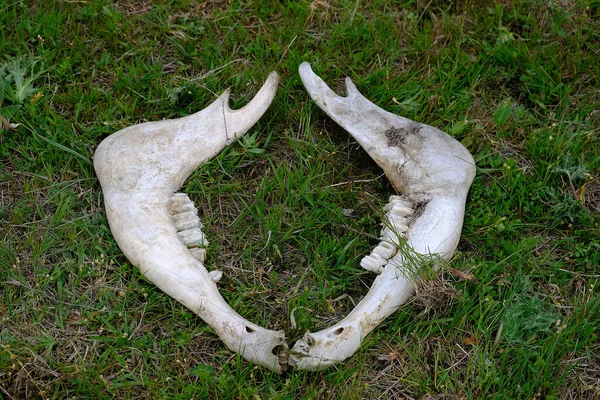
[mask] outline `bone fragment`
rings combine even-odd
[[[222,298],[215,283],[221,273],[217,271],[208,272],[202,262],[207,244],[194,206],[184,194],[174,195],[191,173],[203,162],[212,158],[251,128],[265,112],[274,97],[278,83],[277,73],[272,73],[253,100],[242,109],[233,110],[228,107],[229,89],[203,110],[184,118],[139,124],[121,130],[109,136],[97,147],[93,162],[103,191],[108,220],[114,238],[125,255],[145,277],[170,296],[197,314],[212,327],[229,349],[242,354],[245,359],[277,372],[282,370],[279,355],[287,350],[283,332],[265,329],[241,317]]]
[[[205,248],[197,247],[191,247],[193,248],[188,248],[189,251],[192,256],[196,259],[202,263],[204,263],[204,262],[206,258],[206,250]]]
[[[400,196],[391,198],[386,208],[387,213],[382,234],[382,243],[399,246],[402,239],[409,246],[398,247],[396,254],[386,260],[387,252],[376,250],[361,261],[362,266],[379,274],[365,297],[347,316],[335,325],[315,333],[308,333],[292,347],[289,364],[300,369],[319,370],[350,357],[359,347],[365,336],[402,305],[414,292],[412,265],[415,261],[427,262],[423,259],[451,259],[459,241],[468,190],[475,175],[474,160],[466,148],[450,136],[436,128],[401,117],[383,110],[362,96],[349,78],[346,79],[346,97],[338,96],[312,70],[307,62],[300,66],[301,79],[309,94],[319,107],[350,134],[380,166]],[[419,205],[419,215],[414,215],[414,203]]]
[[[223,272],[219,270],[214,270],[209,273],[211,277],[211,279],[215,282],[219,282],[221,279],[223,275]]]

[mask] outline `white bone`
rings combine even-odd
[[[193,247],[207,247],[208,243],[203,232],[197,228],[194,228],[183,231],[176,232],[179,238],[188,248]]]
[[[195,247],[191,247],[193,248],[189,248],[189,250],[192,256],[196,259],[202,263],[205,261],[206,254],[206,250],[205,248]]]
[[[372,252],[372,254],[376,254],[387,260],[388,260],[394,256],[397,251],[397,248],[393,245],[388,242],[381,242]]]
[[[362,259],[360,264],[362,268],[375,273],[380,274],[391,258],[396,255],[400,241],[404,233],[408,231],[409,217],[413,213],[412,204],[406,199],[395,196],[390,196],[390,202],[384,206],[384,211],[388,211],[385,216],[386,220],[382,224],[384,227],[381,232],[380,238],[381,242],[373,249],[370,255],[366,256]]]
[[[219,270],[214,270],[209,273],[211,277],[211,279],[215,282],[219,282],[221,279],[223,275],[223,272]]]
[[[401,237],[403,233],[407,232],[409,228],[407,224],[404,224],[405,220],[404,219],[400,221],[394,218],[389,218],[389,216],[387,217],[388,221],[389,227],[385,227],[386,232],[391,230],[392,232],[397,233],[399,233]],[[390,235],[385,235],[381,235],[386,237]]]
[[[126,257],[139,268],[141,273],[162,290],[197,314],[211,326],[230,350],[241,353],[247,360],[278,372],[282,369],[278,355],[287,349],[283,332],[267,330],[242,318],[221,297],[215,283],[220,274],[214,271],[209,273],[200,260],[204,257],[202,250],[190,251],[187,247],[205,246],[206,242],[199,223],[189,231],[177,231],[172,214],[192,212],[195,217],[196,209],[181,195],[173,195],[182,185],[187,177],[203,162],[212,158],[251,128],[267,109],[275,94],[278,83],[277,74],[273,72],[253,100],[240,110],[231,110],[228,105],[229,89],[204,110],[184,118],[139,124],[124,129],[109,136],[99,145],[94,157],[94,165],[103,190],[107,215],[113,236]]]
[[[474,160],[465,147],[445,133],[433,127],[415,122],[388,112],[376,106],[360,94],[350,79],[346,79],[346,97],[337,96],[312,70],[308,63],[303,63],[300,67],[301,78],[310,96],[323,111],[352,135],[355,139],[380,166],[394,187],[402,196],[391,198],[390,202],[399,202],[401,207],[397,207],[398,218],[410,215],[404,207],[412,209],[412,204],[420,204],[419,215],[410,222],[405,233],[398,232],[417,255],[429,255],[449,260],[455,251],[460,235],[464,214],[466,197],[475,174]],[[368,293],[356,307],[339,323],[316,333],[308,333],[292,347],[289,364],[299,369],[318,370],[350,357],[359,347],[364,337],[390,315],[414,293],[410,268],[418,258],[405,251],[398,251],[381,270]],[[392,243],[395,235],[389,228],[384,228],[385,235]],[[368,268],[377,267],[377,261],[367,257]],[[396,205],[391,204],[386,211],[393,210]]]
[[[360,264],[361,267],[366,270],[377,274],[381,274],[384,264],[379,263],[378,260],[375,259],[369,255],[362,258]]]
[[[413,209],[402,204],[391,202],[392,203],[388,203],[384,209],[393,215],[400,217],[405,217],[413,214],[414,210]],[[386,210],[386,208],[389,208],[389,210]],[[390,205],[389,207],[387,206]]]

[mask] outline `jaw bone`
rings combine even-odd
[[[143,275],[162,290],[198,315],[213,328],[229,349],[242,354],[245,359],[277,372],[282,370],[279,354],[285,354],[287,347],[283,332],[267,330],[246,320],[235,312],[219,294],[215,282],[220,276],[218,271],[208,272],[202,263],[206,241],[201,230],[201,225],[191,201],[184,194],[174,194],[183,184],[186,178],[203,162],[213,157],[251,128],[267,109],[274,97],[278,83],[278,76],[274,71],[252,101],[240,110],[231,110],[228,105],[229,89],[204,110],[184,118],[139,124],[126,128],[107,137],[98,147],[94,156],[94,166],[103,190],[108,221],[115,240],[127,258],[138,267]]]
[[[360,94],[350,79],[346,79],[347,97],[338,96],[312,70],[306,61],[300,67],[300,77],[310,96],[324,112],[351,134],[383,170],[393,186],[403,196],[392,196],[384,209],[387,213],[380,244],[360,263],[363,267],[378,274],[369,292],[350,314],[333,326],[315,333],[308,333],[296,343],[290,352],[290,364],[298,369],[318,370],[350,357],[358,348],[364,337],[390,315],[414,293],[413,279],[419,264],[435,262],[435,258],[448,260],[452,257],[460,237],[467,194],[475,175],[474,160],[465,147],[445,133],[433,127],[415,122],[388,112],[376,106]]]

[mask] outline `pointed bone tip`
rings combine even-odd
[[[279,82],[279,76],[277,72],[275,71],[271,71],[267,79],[266,83],[277,85]]]
[[[307,73],[312,72],[311,64],[310,63],[305,61],[306,62],[302,62],[299,67],[299,72],[302,73]]]
[[[360,93],[353,82],[349,77],[346,77],[345,81],[346,87],[346,97],[353,97],[359,95],[360,95]]]
[[[208,273],[210,275],[212,280],[216,283],[220,281],[223,276],[223,272],[220,270],[214,270]]]
[[[358,96],[362,96],[351,79],[347,76],[345,81],[346,91],[346,96],[341,96],[333,91],[320,77],[313,72],[311,65],[307,62],[303,62],[299,67],[299,73],[303,83],[307,89],[311,97],[315,100],[314,93],[320,92],[332,98],[353,98]]]
[[[270,98],[268,102],[270,105],[270,102],[275,95],[279,82],[279,74],[275,71],[271,71],[269,75],[263,85],[260,89],[255,98],[261,98],[265,95],[265,99]]]
[[[276,88],[279,82],[279,74],[275,71],[271,71],[267,79],[261,88],[262,89],[269,89],[273,92],[273,96]],[[231,93],[231,88],[227,88],[219,97],[224,103],[228,108],[229,100]]]
[[[311,65],[307,62],[303,62],[299,68],[299,73],[301,80],[309,95],[317,104],[323,110],[328,114],[328,109],[327,105],[328,101],[334,100],[338,101],[344,98],[336,93],[324,82],[322,78],[313,72]]]
[[[271,71],[267,79],[257,94],[257,98],[261,98],[264,94],[265,98],[270,100],[266,101],[270,104],[274,97],[278,87],[279,83],[279,74],[275,71]]]
[[[310,86],[308,85],[313,85],[317,82],[321,81],[321,78],[313,72],[310,62],[303,62],[299,67],[298,71],[302,81],[305,87]],[[309,92],[310,95],[310,89]]]
[[[227,103],[222,103],[226,126],[226,145],[228,145],[247,132],[264,114],[272,102],[276,94],[278,86],[279,80],[278,74],[273,71],[256,94],[246,105],[239,109],[233,110],[229,107]],[[229,89],[220,96],[221,99],[228,99],[229,93]]]
[[[229,101],[231,93],[231,88],[227,88],[219,97],[223,102],[225,107],[229,108]]]

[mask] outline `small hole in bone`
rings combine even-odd
[[[335,334],[336,336],[341,334],[344,330],[344,329],[345,328],[341,327],[337,329],[333,332],[334,336]]]
[[[284,345],[276,345],[272,350],[272,354],[276,356],[280,356],[278,355],[283,352],[286,349]]]
[[[253,333],[255,330],[252,328],[248,326],[245,327],[246,332],[251,333]]]

